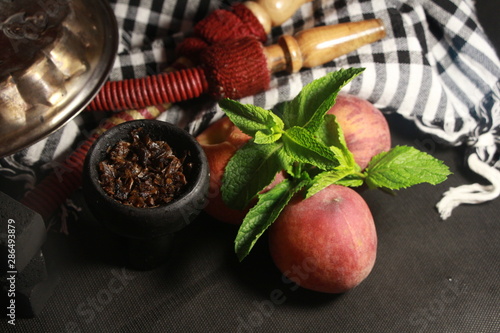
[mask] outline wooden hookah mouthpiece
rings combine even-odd
[[[318,27],[302,31],[293,36],[281,36],[277,44],[269,46],[264,49],[268,64],[268,69],[272,72],[288,71],[290,73],[298,72],[302,68],[312,68],[326,63],[341,56],[349,53],[363,46],[377,41],[385,37],[386,33],[382,20],[378,19],[371,19],[363,21],[342,23],[334,25]]]
[[[262,48],[249,37],[243,38],[238,41],[231,41],[214,45],[206,51],[201,59],[205,66],[210,93],[217,98],[228,98],[237,99],[268,90],[271,74],[285,70],[291,73],[297,72],[302,68],[309,68],[318,66],[355,50],[362,46],[379,40],[387,35],[382,21],[378,19],[372,19],[359,22],[351,22],[328,26],[317,27],[300,32],[293,36],[283,36],[279,39],[277,44]]]
[[[243,2],[243,5],[250,9],[262,26],[265,32],[269,33],[272,27],[279,26],[287,20],[292,17],[295,12],[304,4],[313,0],[256,0],[254,1],[247,1]]]
[[[206,92],[217,98],[226,98],[237,99],[259,93],[268,89],[271,73],[287,70],[292,73],[304,67],[315,67],[355,50],[364,45],[377,41],[385,36],[385,30],[381,20],[373,19],[359,22],[352,22],[313,28],[291,36],[280,37],[278,44],[264,47],[260,41],[253,37],[246,37],[236,40],[230,40],[212,45],[203,52],[201,59],[202,65],[194,68],[181,70],[140,79],[108,82],[104,86],[87,108],[89,110],[114,110],[135,109],[163,103],[174,103],[198,97]]]

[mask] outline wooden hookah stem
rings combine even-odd
[[[279,26],[292,16],[302,5],[313,0],[258,0],[254,1],[245,1],[243,4],[251,10],[263,27],[266,33],[269,33],[272,27]]]
[[[386,35],[384,24],[381,19],[371,19],[358,22],[350,22],[327,26],[318,27],[302,31],[293,36],[282,36],[279,40],[277,44],[266,47],[264,51],[268,60],[268,68],[271,73],[279,72],[285,70],[291,73],[297,72],[304,67],[309,68],[318,66],[351,52],[359,48],[364,45],[372,43],[385,37]]]

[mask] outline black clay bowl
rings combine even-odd
[[[209,178],[209,169],[206,157],[203,150],[194,137],[184,130],[167,122],[156,120],[137,120],[123,123],[116,126],[103,133],[94,143],[88,152],[85,160],[83,172],[83,191],[87,205],[95,217],[114,233],[132,239],[147,239],[172,234],[188,225],[197,216],[204,206],[208,190]],[[121,140],[131,141],[131,131],[141,127],[145,130],[153,141],[166,141],[177,156],[187,154],[183,165],[191,164],[190,168],[184,170],[187,183],[177,198],[166,204],[150,208],[140,208],[123,204],[109,196],[103,189],[99,181],[98,163],[106,158],[108,148],[113,146]]]

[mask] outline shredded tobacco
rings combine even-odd
[[[106,193],[119,202],[139,208],[156,207],[174,200],[187,182],[183,170],[183,162],[184,158],[180,159],[176,156],[167,142],[163,141],[153,141],[148,134],[144,132],[143,127],[131,131],[131,142],[120,140],[115,146],[108,149],[107,158],[99,163],[99,182]]]

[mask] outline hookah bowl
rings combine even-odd
[[[203,208],[207,199],[209,179],[209,167],[204,151],[194,138],[189,133],[173,124],[157,120],[136,120],[123,123],[108,130],[97,139],[90,149],[86,157],[83,170],[83,192],[85,200],[94,217],[115,235],[122,237],[126,244],[127,253],[125,255],[128,265],[135,269],[144,270],[152,269],[163,263],[168,257],[175,233],[184,228],[192,222]],[[154,207],[141,208],[121,203],[107,194],[100,184],[98,166],[106,157],[108,149],[120,141],[129,141],[131,131],[141,128],[155,141],[166,141],[175,153],[186,153],[183,165],[190,164],[189,170],[183,169],[187,182],[179,194],[173,201]]]

